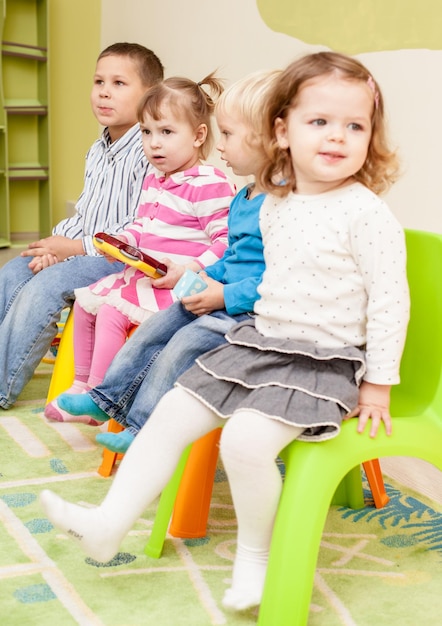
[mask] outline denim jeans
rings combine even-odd
[[[186,310],[178,301],[165,310],[156,313],[139,327],[117,354],[108,370],[102,383],[88,392],[93,401],[104,411],[136,435],[150,416],[156,405],[165,393],[171,389],[179,376],[192,366],[197,357],[225,342],[225,335],[233,325],[249,318],[248,313],[231,316],[224,309],[198,317]]]
[[[103,257],[77,256],[66,261],[58,263],[45,269],[34,275],[28,267],[29,258],[17,257],[8,262],[0,271],[0,408],[7,409],[13,404],[26,384],[31,378],[37,366],[48,349],[58,330],[57,325],[62,309],[73,304],[74,296],[74,289],[89,285],[105,275],[120,271],[125,266],[121,263],[110,263]]]

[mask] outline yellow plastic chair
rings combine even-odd
[[[442,249],[442,235],[408,230],[406,234],[408,259],[408,274],[411,296],[411,316],[401,368],[401,384],[393,388],[392,398],[393,434],[388,438],[383,431],[373,440],[366,434],[357,435],[355,419],[344,423],[341,434],[332,440],[315,444],[296,441],[289,445],[281,454],[286,464],[286,478],[274,528],[263,600],[260,608],[258,626],[303,626],[307,624],[314,577],[321,538],[329,506],[337,486],[348,471],[367,459],[388,456],[409,456],[424,459],[442,470]]]
[[[74,362],[73,339],[73,311],[71,308],[62,331],[53,369],[47,397],[46,403],[50,402],[59,395],[71,386],[74,379]]]

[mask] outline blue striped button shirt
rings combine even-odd
[[[89,255],[98,255],[93,245],[92,238],[95,233],[101,231],[116,233],[122,230],[134,220],[137,211],[142,184],[149,165],[143,151],[139,126],[138,123],[112,144],[108,129],[104,129],[102,135],[91,147],[86,156],[84,188],[76,203],[76,214],[60,222],[53,228],[53,235],[60,235],[74,239],[82,238],[84,251]]]

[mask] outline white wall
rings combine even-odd
[[[299,55],[321,49],[269,29],[260,17],[255,0],[162,0],[124,0],[102,0],[102,47],[116,41],[137,41],[154,50],[165,65],[167,75],[185,75],[197,81],[214,69],[218,69],[218,75],[230,82],[258,69],[283,67]],[[439,78],[442,70],[442,51],[413,50],[361,54],[357,56],[372,72],[380,84],[386,101],[392,139],[398,147],[403,165],[403,175],[386,197],[391,207],[405,227],[442,232],[442,218],[439,206],[442,195],[442,125],[439,119],[442,108],[442,82]]]

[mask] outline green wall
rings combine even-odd
[[[420,48],[440,50],[442,46],[442,38],[440,14],[441,6],[440,0],[373,0],[341,0],[334,2],[327,0],[310,0],[306,1],[292,0],[257,0],[257,6],[264,21],[274,30],[315,45],[326,46],[352,55],[368,52]]]
[[[91,110],[89,99],[96,59],[101,49],[100,33],[101,23],[101,0],[50,0],[49,19],[50,104],[50,120],[52,224],[56,223],[66,216],[66,202],[77,198],[82,189],[84,170],[84,157],[88,148],[98,135],[100,130]]]

